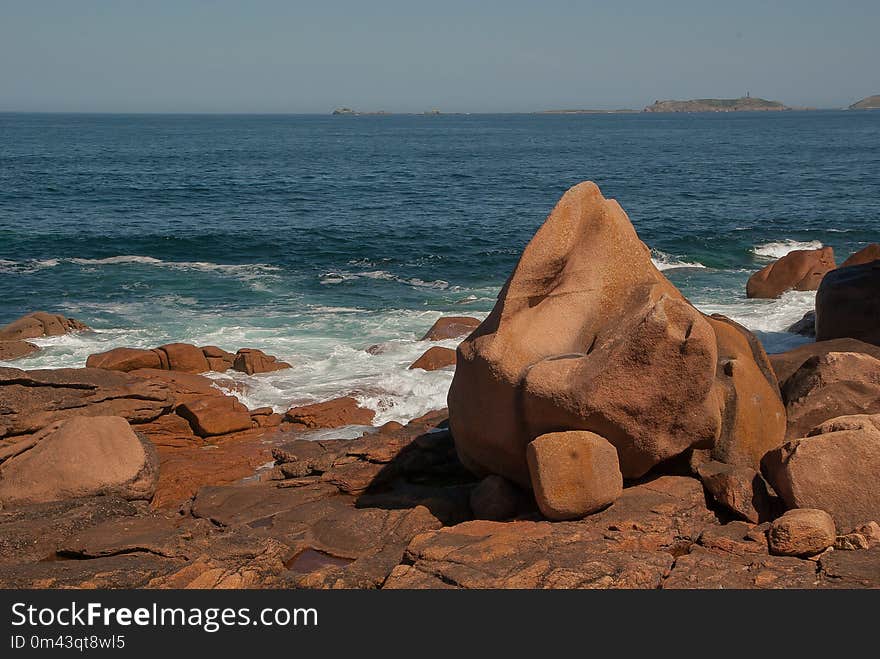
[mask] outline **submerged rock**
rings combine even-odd
[[[824,276],[836,267],[833,250],[830,246],[814,250],[794,250],[752,275],[747,282],[746,292],[748,298],[776,298],[788,290],[805,291],[817,290]]]
[[[638,478],[656,465],[693,447],[712,448],[714,459],[756,468],[762,455],[784,441],[785,415],[773,371],[759,342],[744,328],[722,317],[707,317],[697,311],[653,265],[648,248],[639,240],[627,216],[615,201],[604,199],[594,183],[582,183],[566,193],[527,247],[488,318],[459,347],[456,371],[449,394],[450,425],[462,463],[478,474],[496,473],[527,487],[530,483],[525,447],[539,435],[562,430],[586,430],[602,436],[616,448],[623,477]]]
[[[420,369],[428,371],[433,371],[450,366],[454,366],[456,362],[456,351],[448,348],[435,346],[430,348],[408,367],[411,369]]]
[[[32,312],[0,328],[0,340],[7,341],[50,336],[58,336],[73,332],[89,330],[88,326],[74,319],[60,315],[43,312]]]
[[[436,341],[461,337],[469,334],[480,325],[480,321],[475,318],[469,317],[449,316],[451,317],[442,317],[435,322],[421,340],[426,341]]]
[[[271,372],[291,368],[291,364],[279,360],[275,357],[267,354],[262,351],[257,349],[244,348],[239,350],[235,356],[232,368],[237,371],[243,372],[249,375]]]

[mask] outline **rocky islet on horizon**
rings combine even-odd
[[[621,207],[587,182],[568,191],[530,242],[486,321],[446,316],[427,332],[424,341],[466,337],[455,352],[432,345],[412,368],[456,368],[448,408],[411,421],[370,428],[375,414],[350,397],[289,408],[283,415],[270,408],[249,409],[231,394],[242,383],[201,375],[233,369],[250,374],[295,367],[257,350],[169,344],[151,350],[120,348],[91,356],[86,369],[0,370],[0,584],[9,587],[595,588],[807,588],[880,586],[880,319],[880,248],[872,244],[835,268],[834,255],[820,249],[784,257],[756,274],[768,298],[789,290],[816,290],[816,342],[769,357],[754,334],[723,317],[702,315],[656,268]],[[0,329],[5,342],[88,328],[74,320],[40,315]],[[311,433],[344,426],[366,428],[356,439],[308,439]]]

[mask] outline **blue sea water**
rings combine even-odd
[[[725,313],[758,332],[771,351],[803,340],[782,331],[813,305],[812,293],[791,293],[776,301],[745,300],[744,287],[750,273],[793,248],[831,244],[840,260],[867,243],[880,241],[880,112],[817,112],[661,115],[237,116],[0,114],[0,325],[36,308],[63,313],[89,323],[97,332],[42,340],[43,352],[13,365],[23,368],[82,366],[88,354],[120,345],[151,347],[174,339],[235,349],[256,346],[294,363],[292,370],[254,377],[236,375],[246,387],[245,402],[278,406],[352,393],[380,412],[379,421],[408,418],[443,404],[451,373],[410,371],[406,368],[427,346],[417,340],[440,314],[485,315],[529,238],[567,187],[589,178],[621,203],[667,276],[703,311]],[[387,343],[382,354],[367,354],[365,346]]]

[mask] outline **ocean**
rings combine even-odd
[[[351,393],[378,412],[376,423],[408,419],[443,405],[452,374],[406,369],[429,346],[418,339],[441,314],[485,316],[524,246],[566,188],[585,179],[597,182],[606,197],[618,199],[663,271],[702,311],[724,313],[755,331],[770,351],[780,351],[807,340],[783,330],[813,306],[813,293],[788,293],[778,300],[746,300],[747,276],[792,249],[833,245],[839,262],[867,243],[880,241],[880,112],[819,111],[723,114],[353,116],[285,116],[0,114],[0,325],[34,309],[62,313],[88,323],[96,332],[36,340],[44,349],[34,357],[5,364],[25,368],[81,367],[89,354],[119,346],[151,347],[175,340],[226,348],[257,347],[294,364],[292,369],[258,376],[234,375],[247,388],[238,394],[249,407],[272,405],[277,409]],[[383,343],[385,351],[370,355],[364,348]]]

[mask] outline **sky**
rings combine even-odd
[[[341,105],[365,111],[525,112],[561,108],[640,109],[658,99],[759,96],[795,106],[840,107],[880,91],[880,0],[766,1],[621,0],[602,2],[563,0],[433,0],[211,1],[181,0],[0,0],[0,111],[325,113]]]

